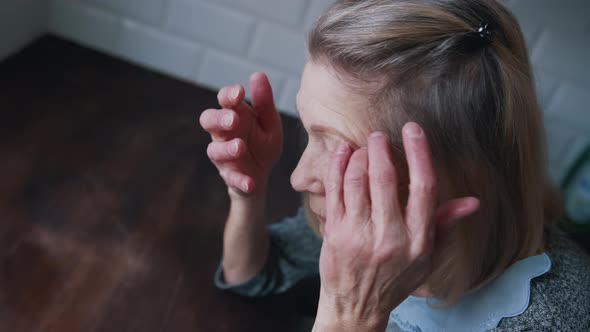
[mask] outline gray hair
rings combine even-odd
[[[423,127],[428,138],[439,175],[449,180],[457,197],[471,195],[480,198],[481,207],[478,213],[460,225],[445,249],[435,259],[435,270],[427,285],[435,296],[450,303],[466,292],[482,286],[517,260],[532,255],[543,245],[543,225],[549,221],[544,214],[546,195],[551,190],[546,177],[542,120],[536,99],[527,51],[518,23],[504,6],[493,0],[338,0],[318,20],[308,38],[310,61],[322,63],[332,68],[351,91],[368,97],[373,110],[366,114],[375,130],[384,130],[389,136],[396,154],[404,161],[401,145],[401,127],[408,121],[415,121]],[[491,39],[479,36],[477,29],[482,22],[486,22],[493,32]],[[398,163],[398,173],[408,174],[404,163]]]

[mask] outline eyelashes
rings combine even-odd
[[[352,146],[350,142],[340,138],[340,136],[327,134],[323,135],[319,135],[313,132],[310,136],[301,121],[298,122],[295,128],[295,132],[297,136],[296,145],[297,149],[301,154],[305,149],[310,148],[310,137],[313,145],[311,148],[317,151],[334,152],[340,144],[344,143],[349,144],[352,148],[356,149],[359,147],[353,144]]]
[[[308,144],[309,140],[309,137],[301,121],[299,121],[296,127],[296,132],[298,137],[297,142],[297,148],[299,151],[303,151]]]

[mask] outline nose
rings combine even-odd
[[[323,186],[319,172],[318,167],[314,166],[313,159],[308,157],[305,152],[304,152],[297,166],[293,172],[291,176],[291,182],[292,186],[296,191],[301,192],[308,192],[317,194],[321,194],[323,190]]]

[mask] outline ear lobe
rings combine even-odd
[[[462,220],[478,211],[480,206],[480,200],[474,197],[466,197],[448,201],[438,207],[435,216],[437,238],[445,238]]]

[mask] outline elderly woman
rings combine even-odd
[[[536,100],[527,52],[517,21],[502,5],[492,0],[372,0],[362,1],[341,0],[332,5],[318,21],[309,36],[309,54],[297,99],[298,112],[308,137],[308,144],[292,177],[293,188],[304,193],[304,206],[296,216],[266,228],[265,216],[268,174],[281,153],[282,131],[267,77],[257,72],[250,78],[251,107],[244,100],[243,86],[223,87],[218,96],[222,109],[203,111],[200,122],[213,138],[207,152],[229,188],[231,206],[225,230],[223,260],[215,280],[218,286],[246,296],[261,296],[283,292],[303,278],[319,274],[322,282],[314,331],[471,331],[590,330],[590,259],[551,225],[550,190],[546,177],[541,116]]]

